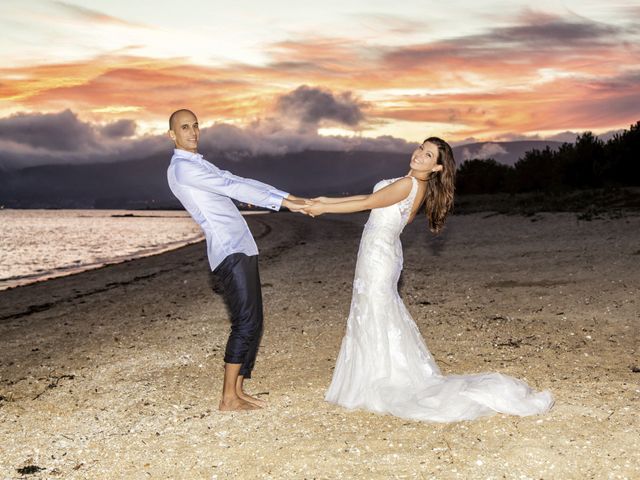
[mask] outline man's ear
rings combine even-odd
[[[168,133],[169,137],[175,142],[176,138],[176,136],[173,130],[169,130]]]

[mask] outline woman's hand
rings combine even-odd
[[[306,206],[302,208],[305,213],[313,217],[321,215],[326,213],[327,204],[317,200],[316,198],[312,200],[306,200]]]

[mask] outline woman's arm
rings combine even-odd
[[[325,213],[349,213],[385,207],[392,205],[406,198],[410,193],[412,186],[412,179],[405,177],[369,195],[365,195],[353,197],[346,197],[341,201],[329,203],[320,201],[312,201],[304,210],[312,216],[321,215]]]
[[[354,195],[356,196],[340,197],[325,197],[323,196],[311,199],[317,201],[324,203],[340,203],[348,201],[362,200],[366,199],[369,195]]]

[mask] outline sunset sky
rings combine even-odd
[[[640,4],[636,1],[512,1],[324,0],[316,3],[297,0],[257,1],[172,1],[91,0],[85,1],[3,0],[0,6],[1,49],[0,80],[0,128],[11,130],[15,125],[38,124],[39,118],[62,119],[99,132],[106,138],[142,139],[165,132],[167,115],[176,108],[191,107],[205,126],[234,127],[233,132],[264,137],[305,135],[328,139],[342,136],[373,139],[383,136],[414,143],[429,135],[439,135],[452,141],[557,138],[585,130],[601,133],[626,127],[640,119]],[[0,141],[21,142],[0,132]]]

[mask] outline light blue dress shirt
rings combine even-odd
[[[218,168],[205,160],[202,155],[175,148],[174,153],[167,171],[168,182],[171,190],[196,222],[200,225],[205,234],[209,264],[212,271],[229,255],[235,253],[244,253],[249,256],[258,254],[258,249],[246,222],[231,199],[277,211],[281,206],[282,200],[287,197],[288,193],[258,181],[239,177]]]

